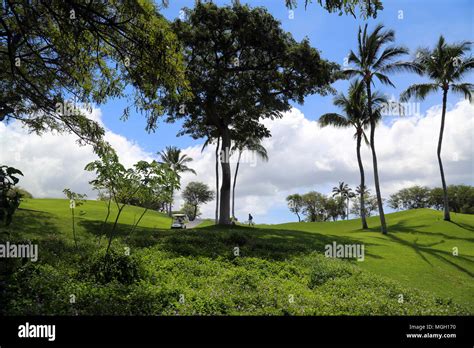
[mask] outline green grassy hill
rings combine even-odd
[[[289,223],[277,225],[260,226],[269,229],[307,231],[319,236],[339,238],[344,237],[365,245],[366,261],[357,263],[360,267],[391,278],[406,286],[422,289],[441,296],[450,296],[474,310],[474,215],[452,214],[452,222],[444,222],[442,213],[428,208],[387,214],[389,233],[386,237],[380,233],[378,217],[372,217],[368,219],[370,230],[366,231],[361,230],[359,220],[318,223]],[[459,256],[453,256],[453,247],[458,248]]]
[[[261,225],[251,228],[237,226],[225,228],[204,223],[199,228],[185,231],[169,229],[171,220],[162,213],[148,212],[133,235],[127,238],[132,225],[143,211],[137,207],[126,207],[119,221],[119,229],[113,244],[113,253],[107,266],[103,262],[105,239],[100,232],[106,209],[105,202],[89,201],[76,209],[76,222],[79,246],[76,250],[72,236],[71,219],[68,201],[57,199],[30,199],[23,201],[11,226],[0,231],[9,233],[8,240],[29,240],[39,244],[39,261],[22,265],[21,260],[9,260],[0,277],[0,312],[7,314],[92,314],[193,315],[197,314],[252,315],[353,315],[472,314],[474,310],[473,274],[474,270],[474,216],[453,214],[453,223],[442,222],[441,213],[430,210],[418,210],[388,214],[389,236],[384,236],[378,231],[377,218],[369,218],[370,231],[360,231],[357,220],[322,223],[292,223],[277,225]],[[364,243],[366,256],[363,262],[329,259],[322,254],[325,245],[333,243]],[[117,211],[113,209],[107,228],[111,226]],[[459,248],[459,256],[452,256],[452,247]],[[68,301],[72,293],[77,300],[73,305]],[[130,249],[130,256],[125,256],[125,247]]]

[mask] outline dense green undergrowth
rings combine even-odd
[[[110,255],[105,259],[104,237],[99,247],[98,223],[87,219],[86,214],[78,221],[79,248],[75,248],[66,215],[20,209],[13,225],[8,231],[10,241],[23,241],[27,239],[39,244],[39,258],[37,262],[13,259],[3,262],[1,279],[0,314],[5,315],[442,315],[469,314],[469,309],[456,303],[451,298],[404,286],[396,281],[361,268],[358,262],[326,258],[321,251],[325,245],[336,239],[340,243],[354,241],[349,238],[319,235],[303,232],[240,227],[226,228],[211,226],[185,231],[175,231],[145,227],[138,228],[135,234],[127,238],[130,225],[126,220],[122,221]],[[0,238],[7,239],[5,232]]]

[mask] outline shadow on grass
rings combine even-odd
[[[460,271],[474,278],[474,273],[467,269],[459,265],[450,259],[454,257],[451,253],[442,250],[432,249],[431,247],[445,242],[443,241],[432,243],[422,244],[418,244],[418,238],[413,242],[407,241],[401,238],[389,233],[388,236],[390,239],[400,244],[411,248],[426,262],[431,266],[432,265],[423,254],[424,253],[434,257],[454,267]],[[474,264],[474,260],[464,256],[459,255],[454,258],[462,260],[468,263]]]
[[[195,229],[183,230],[158,229],[138,227],[131,236],[127,239],[131,226],[129,225],[118,224],[114,239],[121,239],[133,247],[151,247],[158,246],[161,250],[182,256],[188,256],[216,258],[220,257],[229,258],[234,258],[234,248],[238,247],[240,256],[254,257],[272,260],[283,260],[298,255],[314,252],[324,252],[326,245],[335,242],[339,244],[358,244],[359,240],[346,237],[319,234],[312,232],[272,229],[263,229],[255,227],[231,226],[233,227],[213,226],[203,227]],[[97,237],[102,223],[97,221],[80,221],[81,226],[87,231]],[[367,243],[365,243],[366,256],[381,258],[380,256],[367,253]],[[106,230],[109,234],[113,224],[108,222]],[[102,237],[104,241],[106,237]]]
[[[47,235],[57,235],[61,233],[57,226],[57,219],[53,214],[40,211],[25,209],[18,209],[13,218],[13,220],[10,226],[6,227],[2,225],[0,227],[0,238],[23,238],[31,236],[41,238]]]
[[[437,236],[447,239],[452,240],[459,240],[474,243],[474,238],[463,238],[440,232],[433,232],[421,231],[420,229],[424,228],[433,227],[429,225],[415,225],[409,224],[408,226],[406,221],[401,220],[398,223],[389,225],[388,228],[388,235],[391,235],[399,233],[404,233],[430,237]],[[468,228],[461,226],[465,224],[462,224],[451,222],[454,224],[464,229],[468,230]],[[373,227],[368,229],[372,231],[377,231]]]

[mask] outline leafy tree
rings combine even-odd
[[[85,203],[85,199],[87,196],[86,194],[82,194],[76,193],[72,191],[68,188],[64,188],[63,192],[69,201],[69,206],[71,211],[73,236],[76,249],[78,246],[75,228],[75,208]]]
[[[334,99],[333,103],[344,111],[343,115],[335,113],[328,113],[321,116],[318,121],[321,127],[329,126],[329,125],[342,128],[355,127],[356,151],[360,174],[360,185],[365,187],[365,174],[360,151],[362,138],[368,146],[369,142],[365,132],[370,123],[367,110],[367,100],[363,85],[358,79],[355,82],[351,83],[347,98],[342,92]],[[368,227],[364,212],[364,194],[360,195],[361,218],[362,228],[367,229]]]
[[[343,216],[345,215],[344,206],[344,200],[340,197],[330,197],[326,199],[324,208],[326,213],[327,217],[333,219],[333,221],[336,221],[339,216]]]
[[[197,209],[195,206],[194,206],[186,202],[185,201],[180,210],[181,213],[187,215],[185,216],[192,217],[192,220],[190,219],[191,222],[196,218],[201,215],[201,212],[198,205]]]
[[[197,216],[198,211],[198,207],[200,204],[204,204],[214,199],[214,192],[205,184],[201,182],[190,182],[182,192],[182,196],[186,203],[195,208],[189,220],[193,221]]]
[[[306,216],[306,219],[310,222],[323,221],[327,220],[326,209],[325,211],[326,202],[327,198],[320,193],[315,191],[312,191],[302,195],[303,201],[303,212]]]
[[[381,83],[395,87],[392,82],[386,74],[393,72],[404,70],[419,71],[419,68],[411,62],[392,61],[401,55],[409,53],[407,48],[397,46],[383,47],[395,40],[395,34],[393,30],[384,30],[382,25],[377,25],[371,33],[367,33],[367,23],[363,30],[359,27],[358,40],[358,47],[357,54],[351,50],[348,58],[349,62],[354,64],[356,68],[349,68],[344,71],[347,77],[357,76],[361,77],[366,87],[367,103],[367,110],[370,122],[370,142],[372,153],[375,186],[382,233],[386,234],[387,230],[379,181],[377,160],[375,148],[375,129],[378,117],[374,111],[374,96],[372,92],[372,86],[377,78]]]
[[[430,190],[428,187],[415,185],[411,187],[402,189],[395,193],[391,195],[388,201],[388,205],[393,209],[404,209],[402,210],[410,209],[425,208],[430,207]]]
[[[260,159],[264,161],[268,161],[268,155],[266,150],[261,143],[261,139],[255,138],[247,138],[245,139],[236,141],[232,149],[231,148],[231,153],[238,152],[238,157],[235,170],[232,191],[232,216],[235,220],[235,190],[240,163],[242,154],[245,150],[253,153],[257,155]]]
[[[190,173],[196,174],[195,170],[187,166],[187,164],[194,160],[187,155],[182,153],[180,149],[174,146],[168,146],[165,150],[160,152],[159,154],[161,157],[162,163],[166,164],[173,170],[177,177],[179,182],[181,173],[192,172]],[[169,214],[171,217],[173,199],[170,200],[169,207]],[[173,197],[174,191],[171,192],[171,197]]]
[[[458,213],[469,214],[474,214],[474,187],[467,185],[449,185],[447,188],[449,201],[449,205],[450,211]],[[436,209],[440,210],[444,208],[444,190],[441,188],[434,188],[430,190],[430,197],[429,201],[431,206]]]
[[[288,202],[288,206],[291,212],[296,214],[298,218],[298,221],[301,222],[301,218],[299,214],[300,213],[301,213],[303,209],[304,203],[303,197],[299,194],[292,194],[287,197],[286,200]]]
[[[209,136],[214,131],[213,139],[220,139],[223,154],[220,161],[222,172],[222,181],[220,195],[219,224],[230,224],[231,174],[229,156],[232,141],[238,138],[254,137],[261,138],[269,135],[269,130],[259,121],[268,118],[280,118],[283,112],[291,108],[290,100],[301,103],[306,95],[316,93],[325,94],[332,90],[329,85],[335,78],[336,65],[321,59],[317,50],[310,47],[308,39],[299,43],[281,29],[280,23],[263,8],[252,8],[235,4],[231,6],[219,7],[212,3],[204,3],[198,2],[192,10],[187,9],[187,19],[174,21],[173,27],[184,47],[187,68],[186,75],[193,96],[183,103],[178,103],[165,96],[163,102],[169,111],[168,121],[183,120],[183,128],[180,134],[187,134],[196,139]]]
[[[25,189],[21,187],[13,187],[9,190],[8,195],[12,197],[18,195],[19,195],[20,199],[25,198],[33,198],[33,195]]]
[[[131,229],[129,236],[133,233],[145,214],[149,209],[153,209],[158,206],[163,202],[171,203],[173,198],[173,193],[174,189],[179,188],[179,179],[177,173],[167,163],[159,163],[155,161],[148,162],[141,160],[134,165],[136,175],[138,176],[140,184],[139,188],[135,194],[136,204],[144,208],[142,213]]]
[[[449,204],[448,193],[441,156],[442,145],[445,121],[448,91],[450,90],[455,93],[462,94],[471,101],[474,88],[474,84],[462,82],[463,78],[474,68],[474,58],[466,55],[470,50],[471,42],[463,42],[455,44],[447,44],[443,36],[440,36],[436,46],[433,50],[426,48],[418,49],[414,63],[420,68],[416,71],[421,75],[425,75],[431,79],[431,83],[414,84],[402,93],[401,99],[406,101],[412,97],[422,100],[429,94],[433,92],[442,91],[442,109],[441,122],[437,150],[437,154],[444,196],[444,220],[450,221]]]
[[[18,175],[23,176],[23,173],[18,169],[4,165],[0,165],[0,220],[5,224],[3,225],[8,226],[12,223],[13,216],[17,208],[19,207],[21,199],[21,195],[19,191],[12,191],[14,187],[19,181]]]
[[[366,19],[370,17],[376,18],[378,10],[383,10],[383,6],[381,0],[316,0],[317,3],[330,13],[338,12],[339,15],[346,14],[351,14],[355,19],[356,15],[355,13],[357,9],[359,9],[361,17]],[[285,0],[286,6],[290,8],[296,7],[298,0]],[[313,0],[304,0],[305,9]]]
[[[114,223],[110,232],[106,252],[108,256],[110,248],[117,226],[119,218],[125,206],[135,199],[137,193],[141,187],[141,177],[132,169],[127,169],[120,163],[117,155],[113,148],[106,142],[101,142],[95,149],[99,159],[95,161],[91,162],[86,165],[85,170],[96,172],[97,178],[88,182],[96,189],[106,189],[110,194],[118,210]],[[108,215],[107,216],[104,225],[105,225]]]
[[[368,217],[372,216],[372,213],[376,212],[378,209],[378,201],[376,195],[371,195],[367,190],[364,194],[364,199],[365,203],[364,210],[365,208],[364,214]],[[352,204],[351,213],[357,216],[360,216],[361,212],[359,203],[360,204],[359,200],[355,199],[352,202]]]
[[[155,119],[164,112],[156,97],[166,92],[169,98],[179,98],[176,92],[179,87],[185,88],[183,59],[179,49],[179,45],[166,19],[158,13],[158,8],[151,0],[133,1],[118,0],[113,2],[72,0],[30,1],[5,0],[1,3],[0,30],[0,121],[14,119],[21,121],[29,130],[39,133],[48,130],[67,131],[77,134],[81,141],[95,143],[104,133],[99,125],[85,116],[77,103],[102,103],[109,97],[126,96],[125,90],[136,91],[130,95],[135,107],[145,113],[148,119],[148,128],[153,130]],[[129,108],[124,109],[124,117],[128,116]],[[70,103],[77,104],[71,108]]]

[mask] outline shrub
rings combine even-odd
[[[83,266],[82,271],[83,273],[99,283],[104,284],[114,281],[124,284],[132,284],[144,278],[144,268],[139,258],[132,255],[127,255],[122,251],[121,253],[113,249],[110,249],[108,254],[104,255],[102,251],[93,255],[89,261]]]

